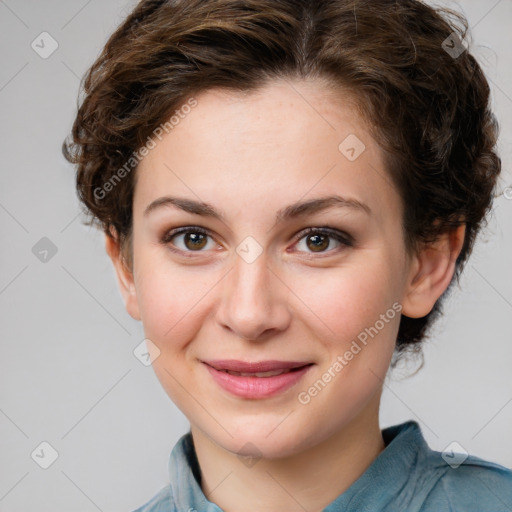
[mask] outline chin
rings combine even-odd
[[[252,419],[246,423],[240,422],[238,426],[226,427],[231,436],[223,430],[209,436],[222,448],[238,456],[253,458],[275,459],[284,458],[299,453],[315,444],[318,431],[312,432],[305,428],[298,428],[297,424],[290,421],[289,425],[283,425],[289,421],[286,419],[281,426],[276,420],[258,423]]]

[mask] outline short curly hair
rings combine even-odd
[[[85,93],[72,128],[72,140],[64,141],[62,149],[67,160],[77,165],[76,184],[79,197],[90,216],[88,224],[98,224],[108,236],[117,237],[131,269],[132,202],[137,170],[125,174],[107,195],[104,187],[161,124],[167,122],[179,106],[196,93],[219,87],[234,91],[253,91],[276,78],[319,78],[354,95],[359,110],[384,153],[387,171],[404,204],[403,229],[406,250],[413,251],[462,224],[466,225],[465,238],[452,281],[429,314],[421,318],[401,317],[394,356],[408,352],[421,353],[421,343],[435,319],[441,315],[441,305],[454,281],[458,280],[491,205],[502,163],[495,150],[499,128],[490,107],[490,89],[481,67],[467,49],[468,23],[463,15],[447,8],[434,8],[418,0],[179,0],[142,0],[110,37],[103,50],[84,77],[82,85]]]

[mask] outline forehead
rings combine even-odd
[[[372,206],[379,213],[400,213],[400,200],[385,170],[382,151],[370,135],[365,123],[358,113],[352,96],[341,91],[335,91],[319,81],[295,81],[283,80],[269,83],[256,91],[240,92],[221,89],[208,90],[194,97],[198,104],[180,116],[178,122],[143,159],[138,168],[135,204],[138,209],[161,195],[180,195],[218,204],[226,211],[230,205],[247,208],[258,204],[260,208],[277,210],[285,203],[295,202],[302,196],[315,197],[334,192],[344,196],[348,195]]]

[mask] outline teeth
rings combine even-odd
[[[264,372],[248,373],[231,371],[227,370],[222,370],[232,375],[238,376],[251,377],[269,377],[279,375],[281,374],[290,372],[291,370],[287,369],[289,370],[277,370]]]

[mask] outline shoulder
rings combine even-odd
[[[440,452],[432,449],[427,443],[417,422],[410,421],[387,428],[382,431],[387,447],[373,466],[379,466],[380,487],[395,490],[385,510],[413,512],[512,512],[512,471],[501,465],[464,452],[463,447],[454,445],[454,450]]]
[[[146,503],[140,507],[132,512],[174,512],[175,510],[174,501],[171,494],[171,489],[169,485],[163,488],[151,499]]]
[[[421,509],[422,512],[456,511],[473,512],[489,511],[498,512],[507,512],[512,510],[512,471],[504,466],[470,455],[458,465],[451,465],[445,462],[446,455],[440,452],[432,451],[429,458],[433,472],[437,475]]]

